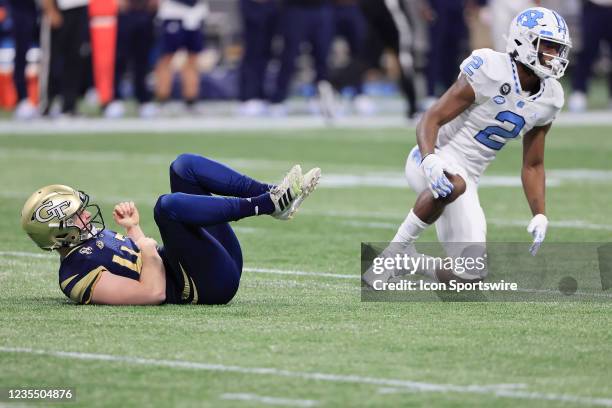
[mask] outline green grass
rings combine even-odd
[[[256,368],[263,367],[302,373],[319,373],[456,385],[525,384],[523,399],[500,397],[491,392],[448,391],[379,393],[380,385],[289,376],[181,368],[0,351],[0,387],[76,387],[77,406],[246,406],[250,403],[221,399],[223,393],[246,393],[283,398],[315,400],[322,406],[559,406],[562,401],[544,399],[542,394],[566,395],[590,398],[612,398],[609,376],[612,351],[612,308],[609,302],[514,303],[361,303],[358,280],[360,242],[389,240],[416,197],[409,189],[375,187],[319,188],[293,222],[283,223],[264,217],[239,221],[236,225],[247,267],[303,270],[355,275],[355,280],[244,272],[239,293],[228,306],[99,307],[74,305],[61,294],[57,280],[57,260],[3,254],[0,258],[0,347],[87,353]],[[25,199],[35,188],[52,183],[72,184],[90,193],[100,204],[109,224],[112,204],[123,198],[134,198],[141,211],[143,229],[157,239],[151,211],[156,196],[168,190],[167,166],[177,153],[189,151],[220,159],[257,178],[274,182],[295,162],[322,167],[324,174],[402,173],[405,156],[414,143],[413,130],[389,129],[374,131],[341,130],[205,134],[0,136],[0,157],[2,161],[0,200],[0,251],[36,253],[34,246],[20,230],[18,213]],[[609,181],[562,180],[560,185],[547,190],[547,211],[552,222],[546,242],[604,242],[610,240],[610,230],[554,226],[555,220],[575,220],[594,225],[612,225],[608,218],[612,194]],[[587,169],[612,171],[610,127],[554,128],[547,141],[546,169]],[[523,225],[508,226],[499,220],[529,221],[530,214],[520,187],[491,187],[480,189],[481,204],[489,221],[489,241],[529,241]],[[487,175],[519,176],[521,147],[519,143],[507,145],[487,171]],[[588,406],[592,400],[569,400],[564,406]],[[426,231],[422,240],[435,240],[435,231]]]

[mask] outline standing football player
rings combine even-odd
[[[557,12],[541,7],[525,9],[511,21],[505,54],[487,49],[476,50],[461,64],[458,79],[446,92],[423,116],[417,127],[417,145],[409,153],[405,170],[409,185],[418,195],[415,203],[393,239],[405,252],[416,255],[414,243],[424,229],[435,223],[438,238],[449,257],[460,256],[467,249],[479,243],[483,252],[486,240],[486,223],[477,192],[479,180],[485,169],[507,142],[523,137],[523,161],[521,175],[525,195],[533,215],[526,230],[534,237],[530,251],[534,256],[545,238],[548,223],[545,206],[545,188],[544,155],[545,138],[556,116],[564,104],[563,89],[557,80],[563,75],[568,64],[568,55],[571,44],[567,23]],[[451,272],[424,268],[416,272],[435,280],[446,281],[453,279],[479,280],[484,278],[488,271],[468,271],[460,276]],[[382,275],[376,275],[370,270],[363,275],[363,281],[371,286],[374,280],[388,280],[395,272],[391,270]]]
[[[268,214],[283,221],[292,218],[305,198],[316,188],[320,175],[320,169],[316,168],[302,176],[300,165],[294,166],[279,185],[274,186],[262,183],[239,173],[220,163],[194,154],[181,154],[170,166],[170,194],[160,196],[154,208],[154,215],[164,246],[160,248],[153,239],[146,237],[139,225],[139,213],[133,202],[124,202],[116,205],[113,212],[114,221],[125,229],[125,235],[106,229],[99,207],[89,203],[89,195],[64,185],[50,185],[37,190],[25,203],[21,216],[22,227],[34,242],[43,250],[57,250],[60,256],[59,283],[64,294],[75,302],[114,305],[147,305],[169,303],[225,304],[231,300],[238,289],[243,263],[241,248],[229,222],[252,216]]]

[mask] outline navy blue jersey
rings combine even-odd
[[[84,242],[70,251],[65,258],[60,261],[59,278],[60,287],[66,296],[78,303],[87,304],[91,301],[92,292],[103,271],[107,271],[113,274],[139,281],[142,264],[140,249],[136,245],[133,240],[113,231],[105,229],[96,238],[92,238]]]

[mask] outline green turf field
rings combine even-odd
[[[285,223],[265,216],[233,224],[242,243],[246,268],[238,295],[228,306],[99,307],[73,305],[58,289],[57,258],[38,251],[19,228],[19,212],[24,201],[35,188],[52,183],[70,184],[88,192],[101,206],[112,229],[111,206],[122,199],[133,199],[140,208],[144,231],[159,239],[151,213],[157,195],[168,191],[167,166],[179,152],[195,152],[223,161],[250,175],[274,183],[296,161],[305,167],[320,166],[329,180],[346,181],[351,175],[400,180],[406,155],[415,142],[413,129],[325,130],[205,134],[0,136],[1,176],[0,243],[0,387],[75,387],[78,401],[66,406],[268,406],[503,406],[612,406],[610,379],[612,361],[612,306],[610,302],[434,303],[368,303],[360,301],[360,241],[389,241],[416,197],[406,188],[365,185],[340,186],[338,182],[322,186],[305,204],[295,220]],[[547,210],[551,223],[546,242],[607,242],[611,234],[612,140],[610,127],[554,128],[547,140],[546,168],[555,182],[547,191]],[[531,217],[520,186],[492,186],[480,188],[481,203],[487,216],[489,241],[529,241],[525,228]],[[507,145],[485,174],[519,177],[521,150],[519,142]],[[317,272],[323,274],[354,275],[354,279],[338,276],[281,274],[287,271]],[[422,236],[423,241],[436,239],[433,229]]]

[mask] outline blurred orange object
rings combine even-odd
[[[113,97],[114,83],[115,57],[117,30],[117,20],[118,6],[116,0],[91,0],[89,4],[90,27],[91,37],[94,78],[95,85],[101,105],[103,106],[112,101]]]
[[[30,102],[33,106],[38,106],[39,98],[39,89],[38,76],[36,72],[26,72],[26,76],[27,88],[28,98]]]
[[[12,71],[1,70],[0,73],[0,108],[7,110],[12,110],[16,106],[17,100],[17,95],[16,90],[14,86],[12,75]]]

